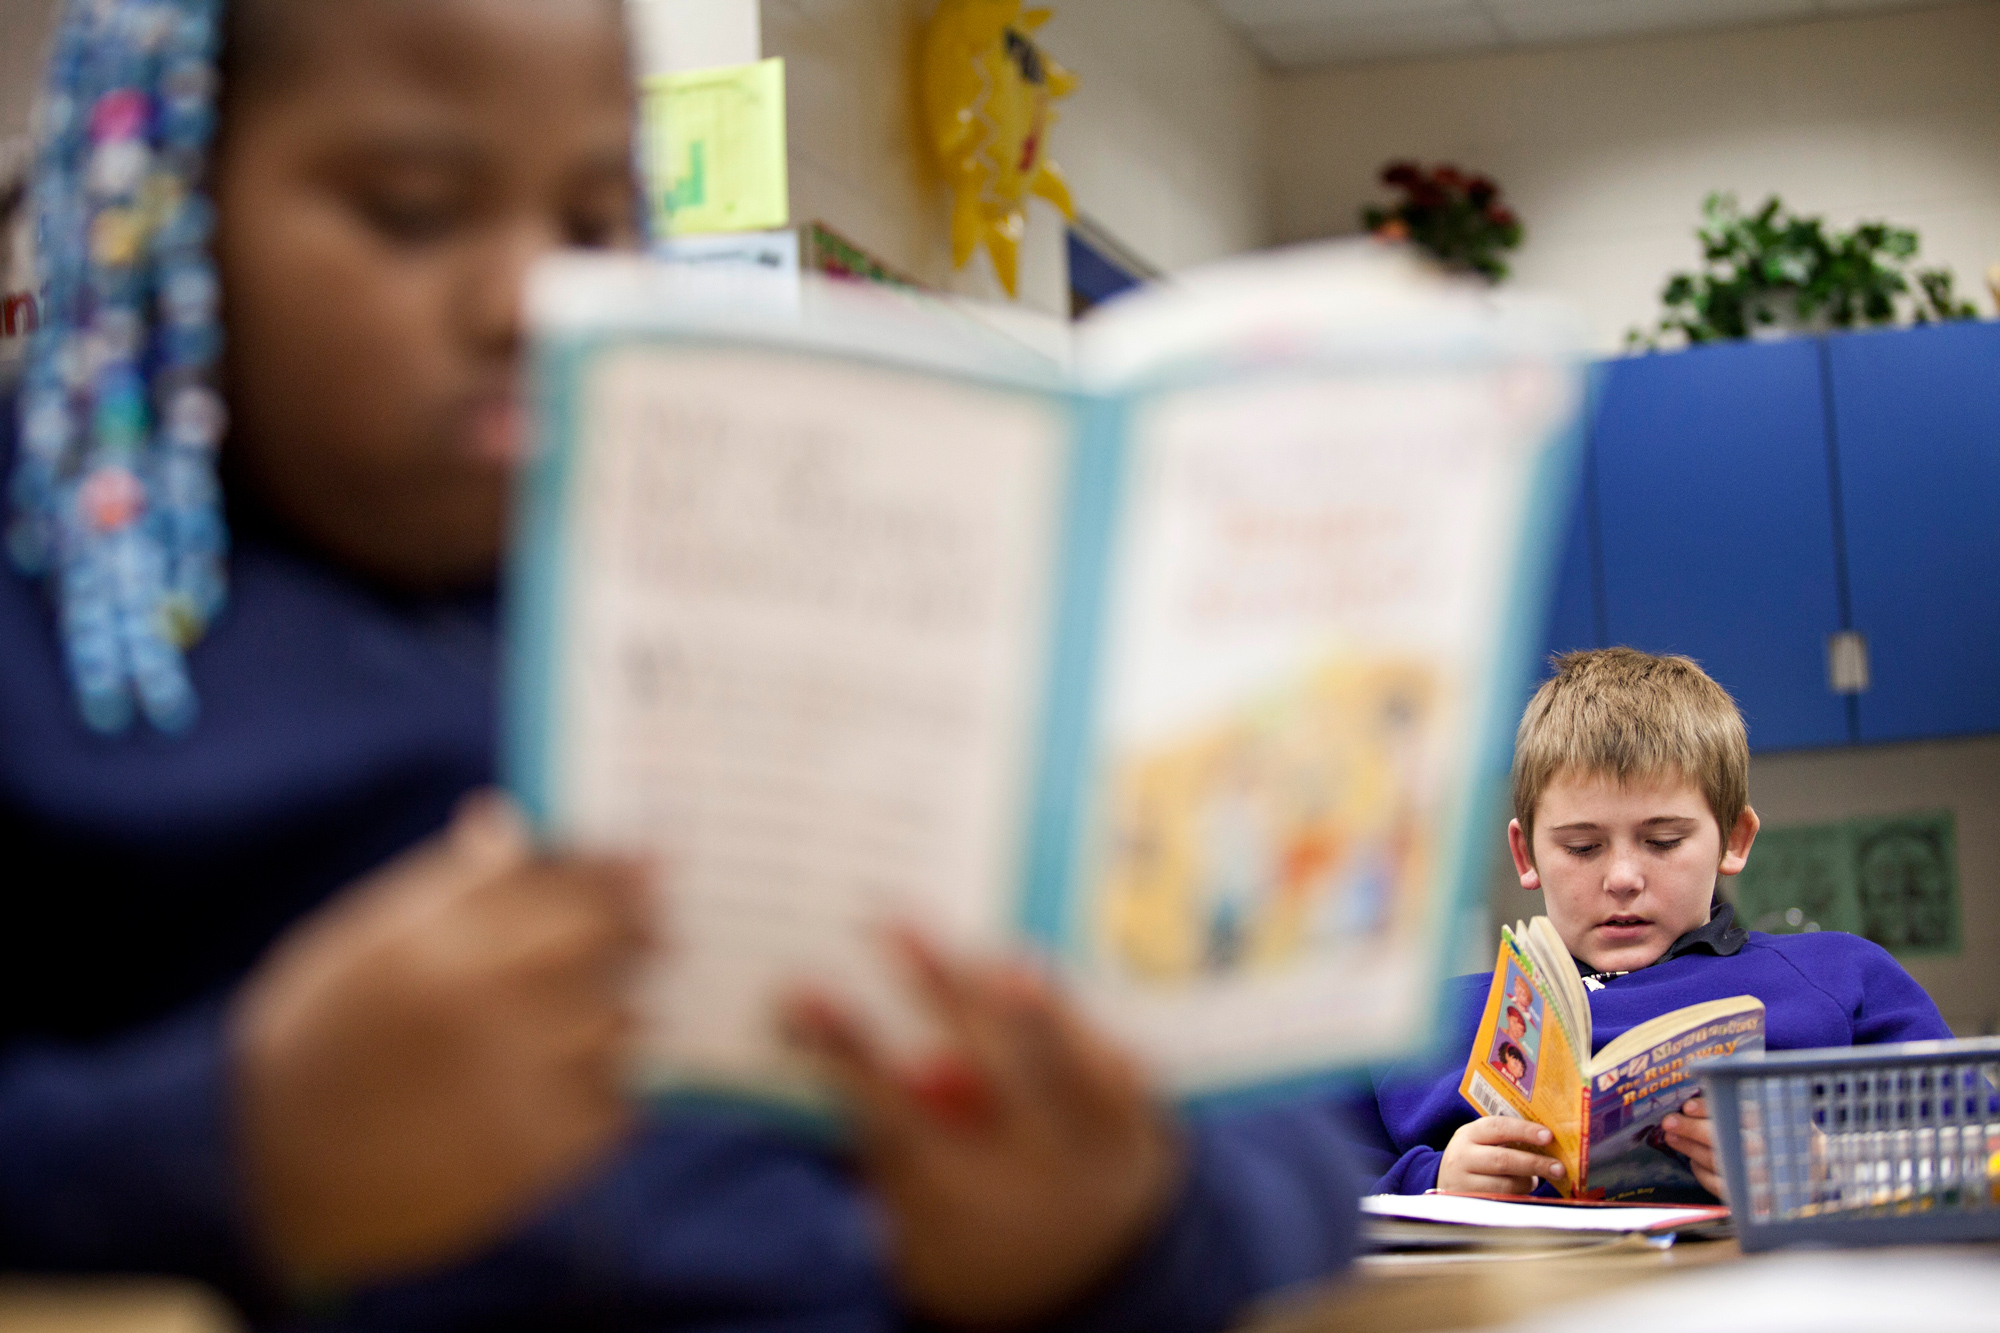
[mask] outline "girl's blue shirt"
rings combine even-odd
[[[1838,931],[1779,937],[1753,931],[1735,953],[1690,952],[1605,981],[1603,989],[1590,991],[1593,1053],[1641,1023],[1690,1004],[1748,994],[1766,1004],[1766,1049],[1786,1050],[1949,1038],[1951,1034],[1929,996],[1883,948],[1865,939]],[[1395,1065],[1376,1072],[1371,1095],[1356,1098],[1350,1106],[1362,1167],[1378,1177],[1372,1193],[1421,1193],[1435,1187],[1442,1154],[1456,1130],[1477,1117],[1459,1093],[1460,1078],[1489,993],[1490,972],[1454,978],[1446,1004],[1450,1019],[1437,1057]]]
[[[83,726],[60,662],[52,609],[41,587],[0,572],[0,835],[11,893],[0,976],[0,1266],[11,1270],[152,1271],[200,1277],[239,1300],[260,1325],[408,1329],[539,1327],[863,1330],[902,1324],[883,1267],[880,1220],[837,1156],[750,1125],[682,1117],[651,1123],[622,1156],[503,1245],[452,1270],[302,1308],[271,1289],[248,1238],[234,1165],[224,1013],[230,992],[274,938],[344,885],[442,826],[460,796],[494,780],[497,645],[492,594],[408,600],[368,587],[285,542],[252,513],[234,514],[229,607],[188,659],[203,713],[189,734],[167,738],[142,726],[110,739]],[[1323,1100],[1213,1117],[1189,1126],[1189,1168],[1178,1203],[1146,1248],[1063,1324],[1105,1330],[1217,1329],[1254,1297],[1337,1270],[1353,1243],[1355,1188],[1335,1107]],[[0,476],[11,464],[15,405],[0,393]]]

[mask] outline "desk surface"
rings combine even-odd
[[[1345,1280],[1262,1311],[1240,1333],[1419,1333],[1496,1327],[1552,1307],[1665,1277],[1728,1264],[1758,1264],[1773,1256],[1743,1257],[1734,1241],[1683,1242],[1663,1251],[1629,1243],[1580,1251],[1487,1254],[1457,1260],[1385,1258],[1363,1260]],[[240,1333],[240,1326],[224,1304],[197,1286],[159,1281],[108,1279],[69,1281],[0,1278],[0,1333]],[[1904,1256],[1982,1254],[2000,1263],[2000,1245],[1895,1252]]]
[[[1241,1333],[1437,1333],[1442,1330],[1474,1330],[1556,1317],[1554,1308],[1672,1276],[1733,1266],[1733,1273],[1716,1272],[1717,1279],[1748,1277],[1750,1286],[1737,1285],[1735,1300],[1758,1288],[1755,1271],[1767,1265],[1777,1286],[1762,1286],[1765,1305],[1810,1297],[1846,1309],[1872,1308],[1873,1327],[1901,1327],[1900,1314],[1910,1313],[1920,1327],[1926,1320],[1909,1305],[1910,1292],[1900,1286],[1917,1265],[1934,1309],[1951,1315],[1968,1307],[2000,1312],[2000,1242],[1854,1251],[1855,1259],[1822,1275],[1801,1275],[1800,1264],[1838,1260],[1838,1255],[1782,1252],[1744,1256],[1734,1241],[1683,1242],[1661,1251],[1635,1241],[1587,1250],[1524,1253],[1488,1252],[1455,1260],[1384,1257],[1363,1260],[1346,1280],[1262,1311]],[[1899,1315],[1881,1319],[1885,1280]],[[1743,1327],[1763,1327],[1755,1310],[1745,1306]],[[1839,1288],[1841,1275],[1853,1272],[1853,1286],[1829,1293],[1828,1282]],[[1809,1291],[1781,1285],[1813,1282]],[[1977,1326],[2000,1328],[2000,1316]]]
[[[1344,1281],[1267,1310],[1248,1327],[1254,1333],[1431,1333],[1435,1330],[1475,1329],[1509,1324],[1536,1310],[1673,1274],[1744,1259],[1733,1241],[1683,1241],[1661,1251],[1635,1241],[1588,1249],[1519,1253],[1491,1252],[1473,1256],[1381,1256],[1364,1259]]]

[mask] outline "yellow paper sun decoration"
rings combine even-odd
[[[1047,132],[1056,119],[1053,102],[1075,90],[1076,78],[1048,57],[1030,36],[1052,17],[1049,9],[1022,10],[1021,0],[942,0],[927,30],[923,50],[924,112],[931,139],[955,195],[952,234],[955,265],[963,267],[983,240],[1006,292],[1018,296],[1019,247],[1026,228],[1025,207],[1030,194],[1048,200],[1073,221],[1076,217],[1070,190],[1059,168],[1047,156]]]

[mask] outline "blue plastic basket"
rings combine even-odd
[[[1867,1246],[2000,1238],[2000,1037],[1750,1054],[1710,1062],[1701,1067],[1742,1248],[1752,1252],[1786,1245]]]

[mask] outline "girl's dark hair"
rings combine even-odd
[[[235,90],[263,83],[282,82],[296,69],[306,50],[305,30],[313,12],[336,4],[339,0],[310,0],[309,5],[298,0],[230,0],[224,10],[222,24],[223,37],[219,63],[225,104]]]

